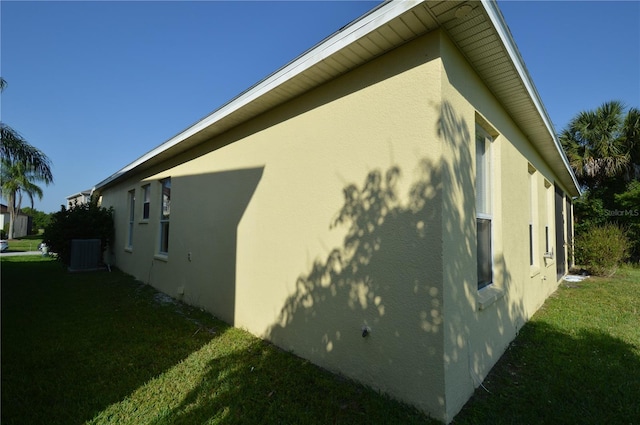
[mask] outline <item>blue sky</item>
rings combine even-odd
[[[45,195],[34,207],[45,212],[55,212],[69,195],[91,187],[203,117],[374,6],[376,2],[353,1],[313,2],[229,2],[217,1],[171,2],[24,2],[0,1],[1,37],[0,70],[9,84],[2,95],[2,119],[52,159],[55,184],[44,188]],[[640,108],[640,1],[615,2],[499,1],[499,4],[542,99],[558,131],[580,110],[593,108],[608,100],[616,99]]]

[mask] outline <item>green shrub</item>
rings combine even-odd
[[[616,204],[620,215],[615,217],[617,222],[624,225],[630,242],[630,256],[636,262],[640,262],[640,181],[636,180],[628,184],[625,192],[615,195]]]
[[[614,274],[618,268],[628,257],[630,247],[630,243],[623,228],[615,224],[609,223],[592,227],[576,236],[575,243],[575,260],[577,264],[583,266],[593,275],[610,276]]]
[[[52,214],[50,222],[45,229],[42,241],[47,244],[50,251],[57,254],[57,259],[67,266],[70,264],[71,250],[71,240],[76,239],[101,239],[102,253],[113,243],[114,233],[113,208],[106,209],[94,203],[76,204],[67,210],[63,205],[60,211]]]

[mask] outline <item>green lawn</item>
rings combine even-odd
[[[578,284],[563,284],[523,329],[485,381],[484,385],[489,393],[480,387],[456,419],[454,424],[640,424],[640,269],[623,268],[612,278],[590,278]]]
[[[76,424],[85,422],[99,424],[236,424],[271,423],[316,424],[425,423],[427,418],[415,410],[350,381],[335,376],[303,360],[227,325],[196,309],[173,303],[152,289],[117,271],[85,274],[68,274],[56,262],[44,257],[23,257],[2,258],[2,424]]]
[[[178,304],[118,271],[71,275],[48,257],[3,257],[2,262],[2,424],[251,424],[256,423],[271,424],[436,424],[416,411],[353,382],[333,375],[240,330],[231,327],[194,308]],[[640,269],[624,269],[613,279],[590,279],[577,285],[562,286],[520,334],[484,383],[488,392],[480,388],[453,423],[457,424],[575,424],[635,424],[640,422]]]
[[[8,252],[17,252],[34,251],[38,250],[38,246],[42,241],[42,235],[33,235],[15,239],[9,240],[9,248]]]

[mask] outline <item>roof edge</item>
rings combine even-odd
[[[497,0],[480,0],[484,7],[507,51],[512,60],[515,67],[549,133],[564,165],[569,174],[578,195],[582,194],[580,186],[557,136],[555,129],[547,111],[528,71],[526,66],[508,26],[497,4]]]
[[[211,113],[148,152],[97,184],[93,189],[98,191],[125,178],[143,167],[155,158],[179,145],[186,140],[201,135],[194,142],[204,141],[204,131],[233,114],[329,57],[392,20],[427,0],[406,0],[398,1],[390,0],[379,5],[327,37],[280,68],[219,107]],[[580,186],[560,143],[551,120],[530,76],[507,24],[495,0],[481,0],[481,4],[487,15],[513,64],[515,69],[547,131],[565,169],[569,177],[557,169],[560,178],[570,192],[581,194]],[[560,166],[557,162],[553,168]]]
[[[115,182],[146,162],[160,154],[177,145],[184,140],[200,132],[256,99],[311,67],[360,38],[426,0],[410,0],[394,1],[390,0],[379,5],[346,25],[324,39],[282,67],[227,102],[202,119],[155,148],[145,154],[94,186],[94,190],[98,191],[108,185]]]

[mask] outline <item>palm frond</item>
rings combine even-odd
[[[21,135],[9,126],[0,122],[0,157],[7,160],[11,163],[21,162],[31,168],[41,182],[42,181],[47,184],[53,183],[53,175],[51,169],[51,160],[41,151],[27,142]]]

